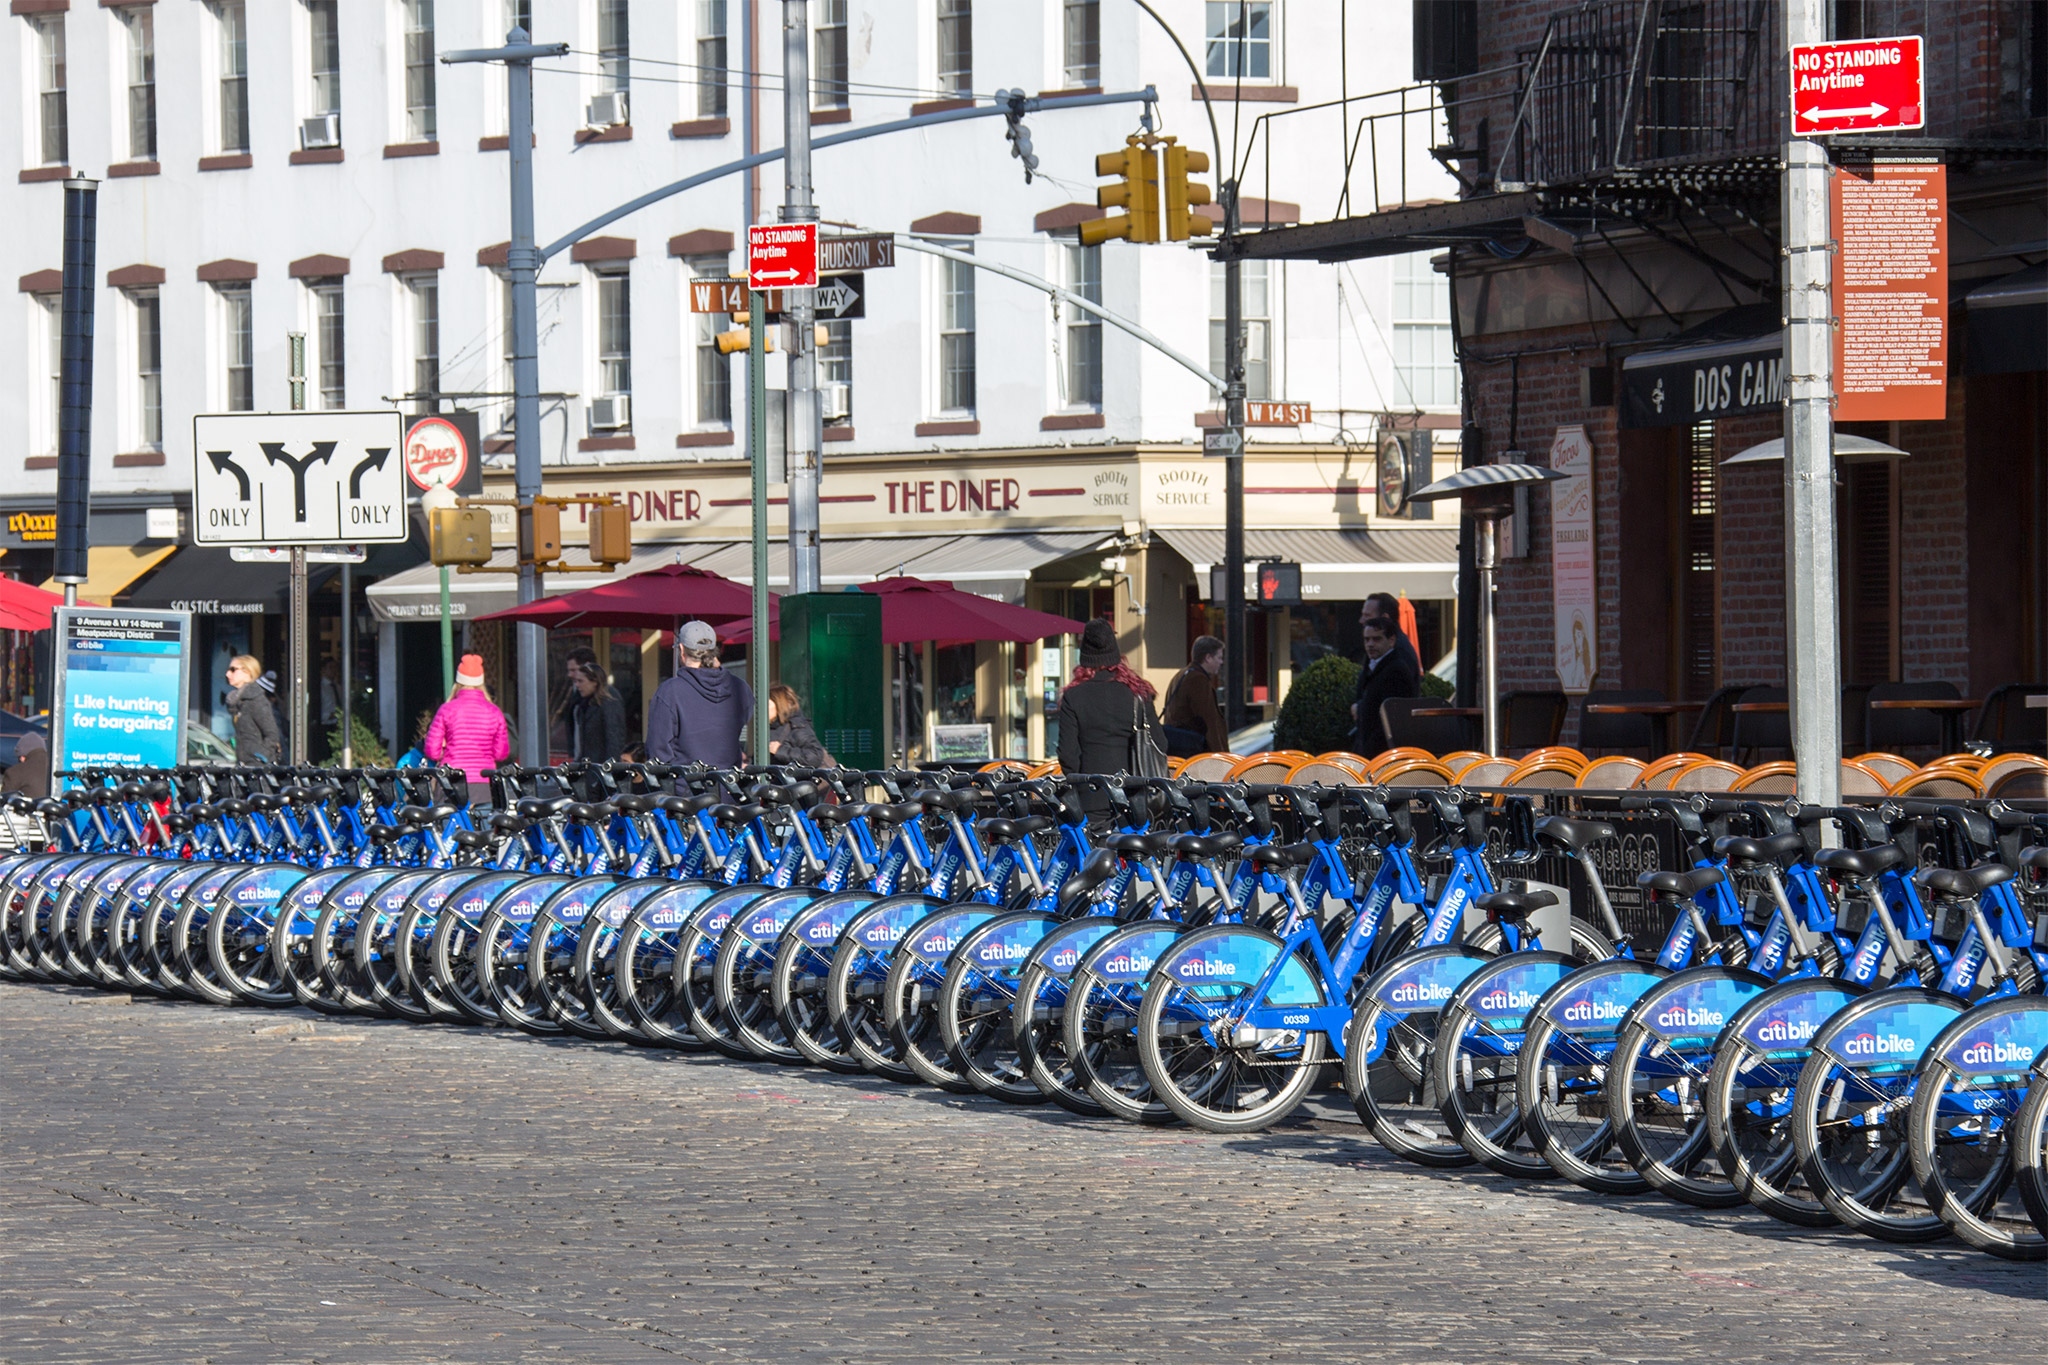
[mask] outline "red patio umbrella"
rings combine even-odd
[[[893,577],[857,586],[882,598],[882,639],[885,644],[980,641],[1028,641],[1081,632],[1085,623],[990,599],[957,588],[951,582],[903,577]],[[742,619],[719,630],[720,638],[733,644],[751,641],[751,622]],[[779,613],[771,609],[770,636],[779,639]]]
[[[49,592],[16,579],[0,578],[0,628],[34,632],[52,627],[54,607],[63,605],[64,600],[61,594]]]
[[[670,630],[678,620],[701,620],[714,624],[751,618],[751,589],[717,574],[688,565],[664,565],[612,582],[488,614],[476,619],[523,621],[554,628],[597,626]],[[770,594],[771,612],[776,598]]]

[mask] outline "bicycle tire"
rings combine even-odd
[[[903,1061],[925,1082],[949,1093],[974,1094],[974,1085],[957,1071],[945,1042],[938,1002],[953,952],[970,932],[998,914],[994,907],[973,902],[944,906],[914,926],[895,947],[883,993],[883,1020]]]
[[[524,873],[499,872],[464,887],[456,912],[439,915],[428,949],[428,966],[436,991],[454,1007],[466,1023],[495,1027],[504,1023],[484,989],[475,955],[484,918],[495,904],[529,878]]]
[[[1964,1002],[1943,992],[1922,988],[1894,988],[1863,996],[1832,1016],[1815,1035],[1794,1093],[1791,1119],[1794,1142],[1807,1181],[1840,1222],[1884,1241],[1908,1244],[1937,1240],[1951,1234],[1915,1177],[1910,1155],[1910,1091],[1924,1047],[1964,1008]],[[1845,1119],[1842,1112],[1854,1105],[1855,1113]]]
[[[1705,1128],[1704,1097],[1706,1078],[1726,1023],[1748,1000],[1770,988],[1772,980],[1747,969],[1712,965],[1672,973],[1635,1003],[1618,1033],[1604,1093],[1615,1124],[1616,1142],[1638,1172],[1658,1191],[1696,1208],[1731,1208],[1747,1202],[1720,1165]]]
[[[295,1004],[295,997],[271,958],[272,929],[290,888],[306,878],[306,869],[290,864],[280,863],[255,866],[223,888],[221,902],[207,922],[206,951],[213,977],[244,1002],[268,1008],[282,1008]]]
[[[1109,1115],[1089,1092],[1065,1053],[1064,1012],[1073,970],[1087,951],[1118,927],[1115,920],[1105,915],[1085,915],[1065,923],[1035,947],[1019,975],[1016,1002],[1012,1009],[1010,1027],[1016,1052],[1031,1082],[1046,1097],[1061,1108],[1082,1117],[1103,1118]]]
[[[1442,1011],[1429,1061],[1447,1129],[1480,1163],[1501,1174],[1524,1180],[1553,1180],[1559,1174],[1527,1131],[1520,1103],[1520,1072],[1528,1019],[1539,1000],[1580,964],[1569,953],[1536,950],[1498,955],[1460,984]]]
[[[335,905],[335,915],[353,915],[373,891],[400,872],[394,868],[321,870],[287,894],[288,907],[279,913],[272,925],[272,955],[283,979],[298,1003],[321,1013],[339,1015],[353,1012],[331,990],[328,971],[317,949],[324,918],[329,926],[329,943],[334,918],[327,915],[328,905]]]
[[[550,896],[534,915],[528,930],[526,946],[526,976],[529,1003],[570,1035],[591,1041],[610,1041],[610,1034],[592,1017],[575,977],[575,954],[585,920],[598,903],[621,883],[607,874],[578,877]]]
[[[109,960],[107,935],[114,903],[127,882],[155,864],[152,859],[128,857],[102,873],[87,891],[83,904],[76,909],[71,918],[72,953],[91,983],[106,989],[118,988],[121,983],[118,971]]]
[[[1833,1227],[1840,1221],[1805,1183],[1790,1131],[1791,1100],[1798,1076],[1812,1050],[1804,1044],[1825,1020],[1867,989],[1841,978],[1818,976],[1785,980],[1757,996],[1731,1017],[1720,1041],[1707,1079],[1705,1096],[1708,1137],[1730,1182],[1754,1208],[1797,1227]]]
[[[917,892],[884,897],[851,919],[840,936],[826,980],[825,1003],[833,1028],[846,1043],[848,1052],[868,1074],[910,1085],[919,1076],[902,1058],[883,1016],[882,997],[893,950],[911,926],[945,903]]]
[[[1473,1164],[1474,1156],[1443,1127],[1442,1103],[1429,1062],[1445,1005],[1464,979],[1491,959],[1463,946],[1446,945],[1415,950],[1386,964],[1363,984],[1346,1038],[1344,1068],[1345,1088],[1363,1125],[1384,1148],[1416,1164],[1451,1170]]]
[[[355,966],[366,991],[383,1011],[412,1024],[434,1022],[439,1012],[416,999],[403,974],[411,952],[411,941],[422,913],[436,910],[453,890],[470,875],[468,870],[434,870],[400,902],[388,904],[383,897],[374,898],[359,914],[354,952]]]
[[[2048,1260],[2048,1240],[2036,1226],[2014,1177],[2018,1114],[2029,1088],[2028,1065],[2048,1053],[2048,1002],[2036,995],[1987,999],[1961,1015],[1930,1043],[1916,1078],[1908,1131],[1908,1149],[1916,1179],[1937,1215],[1966,1243],[2003,1259],[2025,1262]]]
[[[471,868],[467,877],[446,890],[436,903],[430,904],[416,897],[401,923],[397,940],[401,948],[397,960],[399,980],[417,1005],[430,1011],[438,1023],[479,1023],[443,986],[436,962],[436,943],[446,925],[479,921],[493,899],[515,881],[518,874]],[[494,1016],[483,1022],[496,1022]]]
[[[376,885],[354,906],[343,906],[330,897],[316,922],[311,951],[327,996],[349,1011],[371,1017],[390,1017],[391,1013],[377,995],[357,962],[364,918],[377,913],[399,914],[414,891],[427,882],[434,873],[423,869],[405,869]]]
[[[832,1023],[825,990],[835,948],[850,919],[880,899],[874,892],[835,892],[813,902],[789,922],[777,943],[769,996],[791,1044],[807,1062],[841,1074],[857,1074],[864,1070]]]
[[[216,974],[206,947],[206,935],[213,915],[223,912],[223,892],[249,870],[249,864],[226,865],[217,873],[196,881],[183,899],[171,926],[165,954],[167,973],[174,992],[192,1000],[224,1007],[242,1003],[232,989]]]
[[[1127,925],[1098,941],[1074,970],[1062,1019],[1065,1051],[1080,1084],[1110,1116],[1145,1125],[1162,1125],[1178,1121],[1178,1116],[1152,1088],[1137,1047],[1136,1025],[1145,981],[1157,960],[1187,929],[1174,921],[1152,920]]]
[[[481,920],[472,959],[481,992],[504,1024],[535,1036],[554,1037],[566,1032],[559,1023],[548,1016],[544,1004],[534,995],[527,967],[531,922],[543,904],[576,879],[566,874],[548,873],[529,877],[499,897]]]
[[[663,878],[635,878],[619,884],[598,900],[584,918],[576,942],[571,978],[587,1017],[612,1040],[643,1047],[658,1046],[656,1039],[640,1027],[616,990],[617,951],[623,926],[643,899],[672,883]]]
[[[1187,932],[1158,960],[1144,987],[1135,1028],[1140,1064],[1153,1092],[1177,1118],[1209,1132],[1232,1133],[1259,1131],[1285,1119],[1299,1107],[1318,1077],[1328,1052],[1326,1034],[1309,1027],[1306,1013],[1299,1028],[1260,1029],[1242,1043],[1235,1036],[1219,1045],[1209,1022],[1220,1005],[1226,1010],[1257,987],[1284,945],[1276,935],[1243,926],[1216,926]],[[1314,964],[1296,951],[1263,1004],[1284,1009],[1291,1004],[1313,1009],[1328,1003]]]
[[[691,916],[677,936],[676,953],[671,977],[676,994],[689,1020],[691,1032],[712,1050],[738,1061],[755,1061],[752,1051],[733,1032],[716,996],[715,970],[720,943],[731,918],[777,888],[751,883],[725,889],[706,900]]]
[[[758,1060],[792,1064],[803,1060],[772,1001],[772,980],[777,944],[793,918],[819,895],[814,888],[795,888],[760,897],[727,921],[713,968],[713,992],[736,1040]]]
[[[2038,1063],[2028,1093],[2015,1121],[2013,1135],[2015,1182],[2038,1232],[2048,1238],[2048,1073]]]
[[[170,993],[157,975],[158,964],[153,945],[159,924],[167,925],[178,896],[195,881],[213,870],[212,865],[187,863],[156,880],[149,891],[131,904],[126,949],[122,956],[122,970],[131,990],[159,998],[167,997]]]
[[[695,910],[722,887],[709,881],[694,879],[671,885],[638,904],[621,927],[619,945],[614,954],[613,982],[636,1025],[658,1044],[679,1051],[697,1053],[709,1051],[709,1047],[691,1031],[686,1007],[674,989],[674,968],[677,937]]]
[[[955,949],[938,992],[937,1011],[941,1037],[955,1072],[976,1092],[1011,1104],[1040,1104],[1048,1098],[1032,1080],[1017,1047],[1012,1024],[1022,966],[1045,937],[1058,929],[1059,922],[1047,914],[1027,909],[1000,914],[974,928]]]
[[[1559,1175],[1586,1189],[1609,1194],[1640,1194],[1650,1186],[1618,1149],[1602,1089],[1621,1018],[1647,988],[1670,973],[1662,965],[1614,958],[1571,973],[1546,992],[1532,1010],[1518,1075],[1518,1102],[1530,1144]]]

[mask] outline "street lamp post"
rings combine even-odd
[[[543,488],[538,434],[539,402],[536,278],[541,259],[535,245],[532,181],[532,61],[567,55],[567,43],[533,44],[526,30],[515,25],[508,33],[505,47],[451,51],[441,56],[446,63],[501,62],[507,69],[511,232],[507,258],[512,313],[515,482],[517,515],[524,524]],[[545,630],[538,624],[521,622],[516,626],[518,646],[516,695],[519,718],[519,760],[525,766],[540,766],[544,760]],[[538,568],[521,555],[516,598],[523,605],[539,599],[541,584]]]

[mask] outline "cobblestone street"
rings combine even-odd
[[[802,1071],[485,1031],[218,1009],[15,984],[0,987],[0,1171],[0,1360],[105,1362],[1189,1360],[1374,1361],[2018,1361],[2039,1355],[2048,1274],[1950,1245],[1910,1248],[1783,1227],[1750,1212],[1702,1214],[1656,1199],[1623,1200],[1405,1165],[1366,1141],[1342,1105],[1253,1140],[1132,1127]]]

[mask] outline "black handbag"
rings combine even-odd
[[[1127,772],[1133,776],[1152,778],[1165,778],[1169,771],[1168,756],[1147,720],[1142,699],[1133,692],[1134,729],[1130,743],[1130,754]]]

